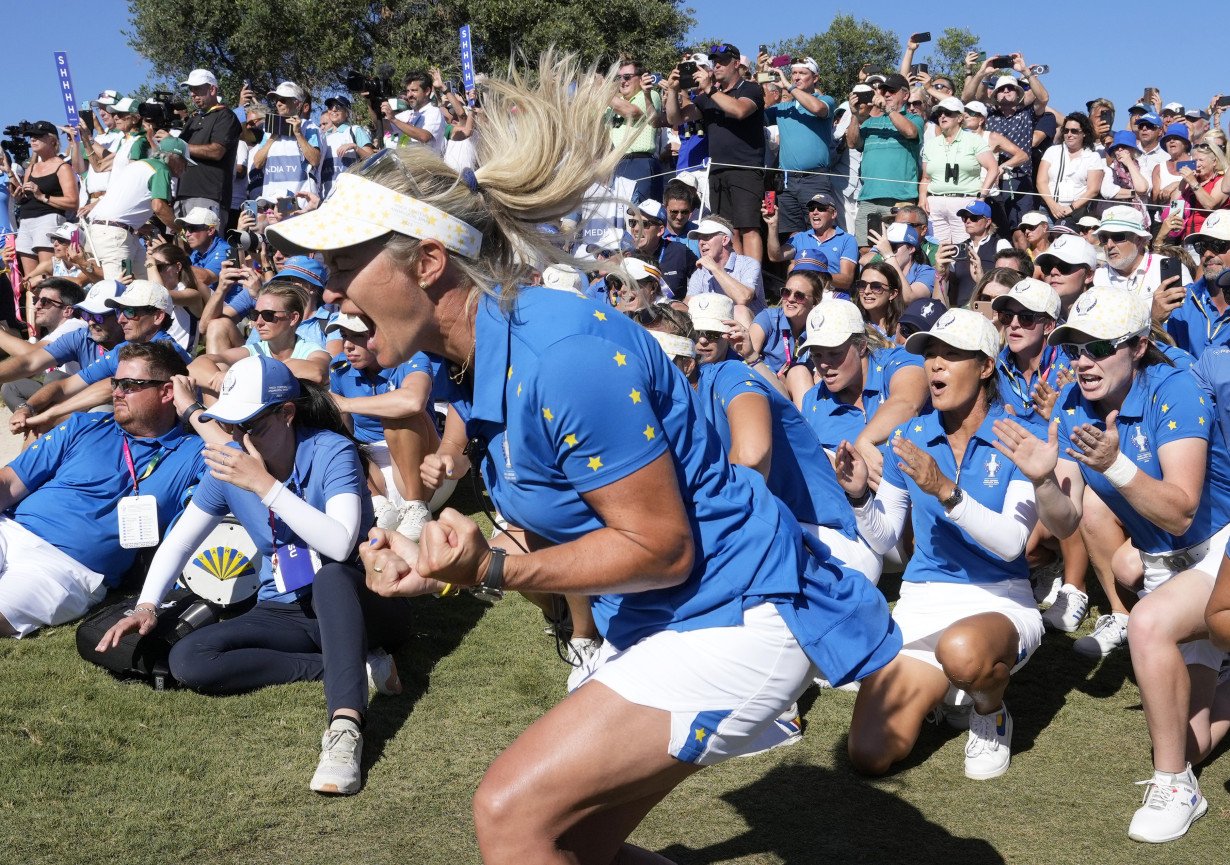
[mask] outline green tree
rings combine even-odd
[[[966,28],[948,27],[932,45],[929,64],[931,75],[946,75],[954,80],[956,95],[960,94],[966,77],[965,62],[966,55],[970,52],[979,50],[979,36]]]
[[[858,80],[859,69],[867,63],[893,71],[897,68],[903,42],[893,32],[848,14],[838,14],[824,32],[811,36],[801,35],[774,46],[774,53],[788,53],[798,56],[810,56],[818,62],[820,86],[840,102]]]
[[[210,67],[232,98],[245,78],[262,87],[283,79],[293,80],[315,92],[338,88],[347,69],[392,63],[397,77],[414,68],[439,65],[447,77],[460,77],[458,28],[471,23],[477,71],[494,71],[504,66],[516,51],[532,57],[550,45],[577,52],[588,61],[609,60],[624,54],[642,59],[652,68],[664,69],[674,62],[693,19],[679,0],[649,0],[609,6],[597,16],[592,3],[579,0],[376,0],[214,0],[206,4],[174,4],[159,0],[129,0],[130,26],[126,33],[133,47],[150,61],[157,79],[180,80],[194,67]]]

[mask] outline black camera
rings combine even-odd
[[[142,120],[147,121],[157,130],[183,129],[178,112],[187,110],[185,104],[175,99],[174,94],[166,91],[155,91],[150,99],[138,105],[138,113]]]
[[[698,64],[694,61],[683,61],[678,65],[679,75],[679,85],[682,90],[691,90],[696,86],[695,75],[698,70]]]
[[[348,70],[343,79],[344,86],[352,93],[366,93],[370,101],[377,102],[383,101],[397,94],[392,82],[393,68],[391,64],[382,64],[376,68],[374,74],[357,69]]]
[[[36,133],[33,122],[23,121],[3,128],[3,134],[8,137],[0,142],[0,146],[9,156],[13,163],[25,163],[30,157],[30,144],[26,139]]]
[[[232,249],[237,251],[241,250],[246,253],[258,251],[263,241],[262,237],[258,232],[243,230],[231,230],[226,233],[227,242],[231,245]]]

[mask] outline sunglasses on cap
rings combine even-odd
[[[126,395],[134,393],[140,390],[168,383],[168,380],[127,378],[111,377],[111,389]]]
[[[1138,334],[1134,334],[1112,340],[1095,340],[1080,344],[1066,343],[1061,345],[1061,349],[1066,357],[1074,362],[1084,355],[1095,361],[1105,359],[1111,356],[1123,345],[1137,338]]]
[[[1001,325],[1006,327],[1012,324],[1014,318],[1017,320],[1020,326],[1027,329],[1031,329],[1048,317],[1043,313],[1024,310],[999,310],[997,313],[998,320]]]
[[[1197,252],[1202,255],[1207,251],[1216,255],[1222,255],[1230,251],[1230,240],[1214,239],[1201,239],[1194,242],[1194,246]]]
[[[734,46],[726,43],[722,43],[709,46],[707,54],[712,55],[734,55],[737,59],[738,51]]]

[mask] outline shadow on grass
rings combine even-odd
[[[743,834],[697,849],[675,844],[659,852],[679,865],[693,865],[773,854],[787,865],[810,865],[817,862],[904,862],[945,865],[958,861],[986,865],[1005,862],[996,849],[984,839],[956,837],[944,828],[925,819],[919,809],[845,771],[806,765],[781,766],[749,785],[722,796],[738,810],[750,828]]]

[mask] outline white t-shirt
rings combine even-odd
[[[135,229],[141,227],[153,217],[152,200],[155,195],[169,203],[172,199],[169,182],[170,172],[159,162],[156,166],[152,160],[138,160],[113,173],[107,193],[99,200],[90,216],[90,221],[104,221],[121,223]]]
[[[1121,274],[1106,264],[1100,264],[1094,272],[1093,287],[1104,286],[1115,287],[1132,291],[1146,300],[1150,299],[1161,283],[1160,268],[1161,256],[1148,252],[1141,256],[1135,268],[1128,274]],[[1186,266],[1181,266],[1181,285],[1188,285],[1194,281]]]
[[[478,131],[477,125],[468,138],[460,140],[447,139],[443,156],[444,160],[450,167],[459,172],[464,168],[474,169],[478,167],[476,147]]]
[[[433,104],[429,103],[421,109],[403,111],[394,115],[396,119],[404,124],[430,131],[433,138],[431,146],[437,155],[443,155],[445,144],[445,119],[442,111]],[[386,147],[406,146],[419,143],[403,133],[391,124],[386,124],[385,143]]]
[[[1087,185],[1090,172],[1105,170],[1105,162],[1095,151],[1084,149],[1075,154],[1067,152],[1064,145],[1053,145],[1046,150],[1041,160],[1049,165],[1049,175],[1048,187],[1045,192],[1051,194],[1059,203],[1070,204],[1083,193]],[[1062,161],[1062,173],[1059,172]],[[1099,190],[1094,190],[1095,196]]]
[[[1151,192],[1153,174],[1154,168],[1167,162],[1170,157],[1168,152],[1162,147],[1158,145],[1150,152],[1145,153],[1137,159],[1141,171],[1149,185]]]
[[[112,168],[99,173],[91,165],[87,170],[85,178],[84,191],[87,195],[101,193],[107,190]],[[117,131],[113,130],[94,136],[93,141],[106,152],[113,154],[117,152],[123,135]]]

